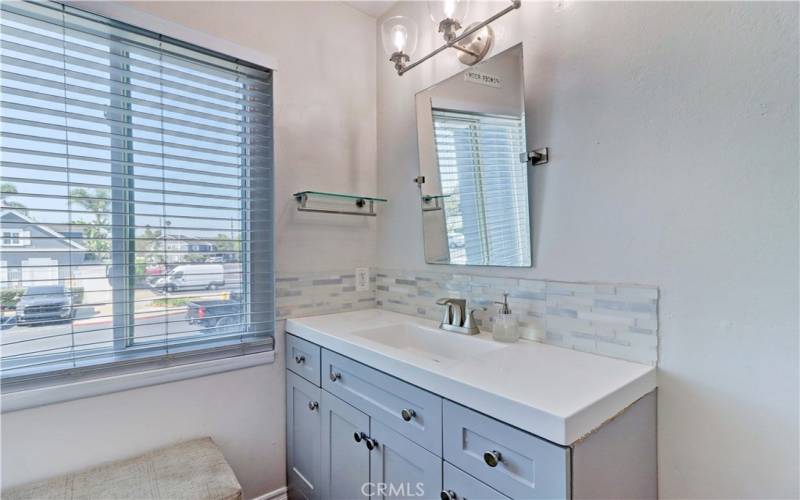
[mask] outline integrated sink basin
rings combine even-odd
[[[468,336],[432,328],[409,322],[404,322],[376,327],[352,330],[351,335],[412,355],[428,359],[438,363],[450,361],[460,361],[478,356],[506,347],[506,345],[483,338],[484,336]]]

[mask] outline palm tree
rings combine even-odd
[[[101,189],[95,189],[93,194],[82,188],[75,188],[70,191],[70,202],[78,205],[94,215],[93,220],[86,222],[82,220],[75,221],[79,224],[84,225],[84,239],[85,245],[97,260],[107,259],[111,246],[108,233],[108,211],[110,203],[108,191]]]
[[[0,206],[13,209],[28,215],[28,210],[26,206],[18,202],[9,200],[10,197],[18,193],[18,191],[15,185],[11,183],[2,183],[0,186]]]

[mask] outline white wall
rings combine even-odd
[[[375,259],[375,221],[298,216],[290,193],[306,189],[374,193],[376,189],[375,148],[375,20],[340,3],[242,2],[133,2],[98,4],[94,7],[110,12],[133,8],[271,55],[279,66],[275,81],[277,153],[276,191],[277,266],[279,272],[319,271],[371,265]],[[279,360],[270,365],[2,415],[2,470],[3,488],[127,456],[193,436],[210,435],[220,444],[244,488],[247,499],[285,485],[284,434],[284,377],[281,356],[282,336],[278,337]]]
[[[659,428],[660,495],[665,498],[798,498],[798,475],[798,5],[794,3],[601,3],[564,1],[557,3],[527,3],[494,25],[498,38],[494,54],[523,40],[525,52],[529,147],[551,146],[551,164],[534,169],[534,268],[520,270],[471,268],[469,272],[517,277],[652,284],[661,286]],[[378,265],[395,269],[448,269],[424,264],[417,190],[412,180],[417,173],[417,146],[414,119],[414,93],[459,71],[454,52],[443,54],[398,78],[382,52],[378,54],[378,190],[390,199],[378,225]],[[423,3],[399,3],[387,15],[412,15],[420,25],[419,56],[440,43]],[[472,3],[472,20],[482,19],[503,5]]]
[[[248,498],[273,490],[284,484],[284,410],[273,399],[283,397],[282,363],[277,363],[215,375],[3,414],[2,419],[3,488],[34,480],[86,468],[200,436],[211,436],[220,447],[239,479]]]

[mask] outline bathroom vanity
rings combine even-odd
[[[440,330],[434,322],[382,310],[373,309],[286,321],[287,412],[287,472],[290,498],[353,499],[367,496],[476,499],[497,498],[655,498],[657,494],[655,403],[656,376],[654,367],[574,351],[535,342],[497,343],[488,334],[466,336]]]

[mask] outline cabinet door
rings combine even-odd
[[[321,419],[319,407],[322,390],[292,372],[286,372],[287,413],[287,481],[289,492],[289,496],[294,499],[317,499],[322,498],[319,491],[321,470],[320,465],[321,425]]]
[[[323,390],[321,401],[322,421],[322,490],[323,498],[333,500],[353,500],[368,497],[369,467],[369,452],[365,440],[361,438],[357,441],[354,436],[369,433],[369,417],[360,411]]]
[[[379,498],[439,498],[442,486],[442,459],[376,420],[371,419],[371,437],[378,443],[371,452],[370,463],[370,486],[373,496]]]

